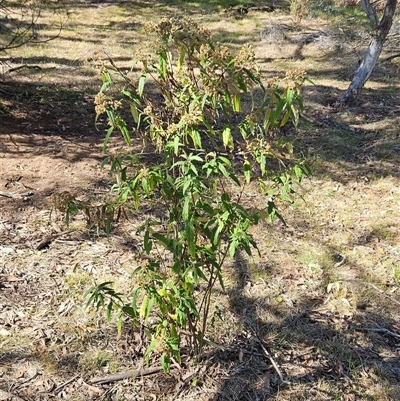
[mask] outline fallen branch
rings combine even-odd
[[[19,66],[11,68],[5,72],[7,73],[14,72],[25,68],[30,69],[36,69],[40,70],[43,68],[37,65],[31,65],[33,66],[25,64]]]
[[[105,384],[126,379],[130,378],[134,378],[142,376],[146,376],[157,373],[158,373],[164,370],[160,367],[152,367],[146,368],[141,369],[131,370],[117,374],[93,379],[88,382],[94,384]]]
[[[222,12],[227,13],[233,13],[231,12],[237,13],[242,15],[246,14],[250,11],[254,11],[269,12],[269,13],[273,12],[278,9],[280,9],[283,7],[272,5],[267,5],[265,6],[242,7],[229,7]]]
[[[15,194],[8,192],[0,191],[0,196],[2,196],[14,199],[19,199],[28,196],[32,196],[33,194],[34,193],[30,191],[19,194]]]

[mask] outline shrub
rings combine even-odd
[[[214,42],[209,32],[190,20],[164,19],[158,24],[148,24],[147,30],[156,40],[146,49],[155,49],[155,55],[139,50],[131,73],[123,73],[114,64],[102,70],[103,85],[96,99],[96,114],[106,113],[109,125],[104,144],[106,150],[111,134],[117,130],[122,134],[127,146],[126,153],[108,156],[106,162],[117,181],[113,188],[122,202],[131,201],[137,210],[144,205],[161,205],[165,214],[159,217],[147,217],[138,231],[142,234],[145,258],[132,274],[138,284],[129,302],[107,282],[88,290],[89,305],[106,306],[109,317],[114,309],[119,310],[119,330],[124,315],[130,316],[137,328],[140,324],[149,338],[146,359],[154,352],[160,355],[162,365],[167,371],[173,357],[179,363],[181,346],[185,345],[194,354],[198,354],[204,344],[213,288],[218,284],[224,288],[222,267],[227,258],[233,258],[238,248],[251,255],[258,246],[249,229],[261,219],[280,217],[276,205],[278,200],[292,202],[294,178],[299,180],[307,170],[305,165],[294,160],[291,143],[282,139],[279,134],[281,129],[290,122],[297,123],[301,106],[300,91],[305,76],[301,71],[290,73],[284,78],[271,80],[264,86],[260,79],[252,46],[245,46],[233,57],[227,48]],[[248,209],[243,203],[243,194],[251,181],[257,182],[265,203]],[[134,136],[160,156],[156,164],[146,164],[142,154],[130,151]],[[125,83],[118,98],[112,92],[119,78]],[[133,129],[127,121],[126,110],[130,112]],[[135,78],[134,70],[141,68],[140,79]]]

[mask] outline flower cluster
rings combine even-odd
[[[97,116],[98,116],[106,112],[106,110],[110,108],[114,110],[116,110],[122,106],[122,105],[121,101],[117,100],[105,95],[103,92],[99,92],[101,93],[96,94],[95,99],[94,97],[95,111]]]

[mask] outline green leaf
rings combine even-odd
[[[110,301],[107,307],[106,316],[107,316],[107,320],[110,321],[111,321],[112,315],[113,303],[114,302]]]
[[[233,148],[233,139],[230,127],[225,127],[222,133],[222,137],[224,146],[226,147]]]
[[[164,82],[166,81],[167,71],[167,55],[164,53],[160,53],[158,59],[159,64],[159,68],[157,70],[160,77]]]
[[[180,142],[180,138],[177,134],[173,137],[173,141],[171,141],[167,142],[167,146],[166,144],[167,149],[173,149],[174,154],[177,155],[178,155],[180,147],[184,146],[183,143]]]
[[[153,297],[149,299],[149,301],[146,306],[145,317],[145,321],[147,321],[150,315],[150,314],[155,302],[155,298]]]
[[[139,312],[139,316],[143,318],[146,316],[146,312],[148,307],[149,301],[149,299],[147,295],[145,295],[142,302]]]
[[[303,170],[299,165],[295,165],[294,167],[294,171],[297,179],[299,182],[302,180],[303,176]]]
[[[240,94],[236,94],[232,96],[232,107],[234,112],[240,112],[241,107],[241,103]]]
[[[283,193],[279,195],[279,198],[291,204],[293,204],[294,200],[288,195],[284,193]]]
[[[190,195],[187,193],[190,187],[191,189],[193,186],[193,184],[192,177],[188,176],[187,175],[186,179],[182,179],[183,183],[182,190],[183,195]],[[190,199],[186,198],[185,201]],[[187,211],[188,213],[188,210]]]
[[[257,160],[259,164],[261,171],[262,175],[264,176],[266,173],[266,156],[263,154],[262,153],[258,159],[257,157]]]
[[[241,90],[245,93],[247,93],[247,87],[244,80],[243,75],[239,74],[237,78],[238,85]]]
[[[200,134],[198,130],[194,129],[190,129],[189,132],[189,134],[192,140],[193,140],[193,144],[196,149],[200,149],[202,147],[202,143]]]
[[[148,228],[145,232],[144,239],[143,244],[144,242],[144,248],[146,253],[149,255],[152,249],[152,242],[149,235],[149,231]]]
[[[243,166],[245,179],[247,184],[249,184],[251,179],[251,166],[249,161],[247,160],[246,159]]]
[[[121,314],[119,314],[117,321],[117,331],[118,335],[120,335],[122,331],[123,316],[122,312]]]
[[[110,158],[108,157],[106,157],[101,163],[100,168],[103,169],[105,165],[109,163],[110,162]]]
[[[205,281],[207,281],[208,280],[202,269],[197,264],[193,266],[193,277],[196,283],[198,283],[199,280],[198,279],[199,277]]]
[[[290,88],[287,88],[286,93],[286,98],[287,108],[290,109],[290,107],[293,101],[294,95],[294,90]]]
[[[122,118],[117,118],[119,119],[116,119],[117,124],[127,145],[130,146],[131,144],[131,139],[128,128],[125,122]]]
[[[300,115],[299,114],[299,110],[292,104],[290,109],[292,113],[293,117],[293,122],[294,126],[297,126],[298,124]]]
[[[165,373],[169,372],[170,368],[170,359],[166,353],[165,352],[161,354],[160,361],[160,362],[164,372]]]
[[[239,245],[237,240],[235,239],[230,243],[229,248],[229,255],[231,259],[233,259],[235,255],[237,246]]]
[[[178,362],[180,362],[179,344],[179,340],[178,336],[171,336],[166,341],[168,345],[174,356],[178,358]]]
[[[275,110],[271,116],[271,121],[273,125],[276,124],[276,123],[279,118],[279,117],[286,105],[286,103],[285,99],[281,99],[278,104]]]
[[[210,217],[214,215],[214,209],[210,204],[205,201],[200,201],[197,206],[202,209],[205,213],[209,215]]]
[[[179,59],[178,58],[177,67],[177,72],[179,72],[180,71],[182,66],[184,63],[186,53],[186,49],[185,46],[182,46]]]
[[[173,244],[171,240],[159,233],[155,232],[152,235],[155,239],[159,241],[164,247],[172,252],[173,252]]]
[[[139,96],[142,96],[143,94],[146,78],[146,74],[142,74],[139,80],[138,87],[138,92]]]
[[[280,127],[282,127],[286,125],[290,117],[290,112],[288,111],[286,111],[283,118],[282,119],[280,125]]]
[[[283,218],[281,214],[277,211],[275,203],[271,200],[268,201],[267,210],[271,223],[274,223],[275,218],[278,217],[278,218],[282,223],[286,225],[286,223]]]
[[[101,79],[103,83],[103,84],[100,90],[100,93],[104,92],[112,83],[112,79],[110,73],[106,70],[104,70],[101,75]]]
[[[243,68],[243,70],[246,74],[254,83],[258,84],[264,94],[266,91],[266,90],[263,84],[259,78],[253,75],[251,71],[246,68]]]
[[[145,352],[145,354],[144,356],[147,362],[150,355],[157,345],[158,343],[158,339],[153,336],[152,335],[152,339],[150,343]]]
[[[107,131],[106,134],[106,136],[103,143],[103,152],[106,152],[106,149],[111,135],[114,129],[115,128],[111,126]]]
[[[248,138],[249,132],[248,134],[248,129],[247,124],[241,124],[239,127],[240,132],[242,136],[242,138],[246,140]]]
[[[133,103],[131,103],[130,106],[131,113],[133,118],[136,123],[138,123],[139,119],[139,114],[137,106]]]
[[[143,177],[141,181],[142,188],[145,195],[148,197],[150,196],[149,184],[147,178],[145,177]]]
[[[184,205],[182,209],[182,218],[184,221],[188,221],[189,219],[189,214],[190,198],[191,197],[187,196],[184,201]]]
[[[130,318],[135,319],[138,317],[137,310],[131,306],[127,305],[124,305],[122,308],[122,312],[129,316]]]

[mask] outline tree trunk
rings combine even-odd
[[[383,15],[379,23],[374,26],[375,30],[373,38],[348,88],[335,105],[342,105],[354,102],[360,94],[361,90],[371,75],[376,65],[382,50],[384,43],[391,28],[397,4],[397,0],[387,0],[386,3]],[[368,0],[362,0],[362,5],[372,23],[377,22],[376,11]]]

